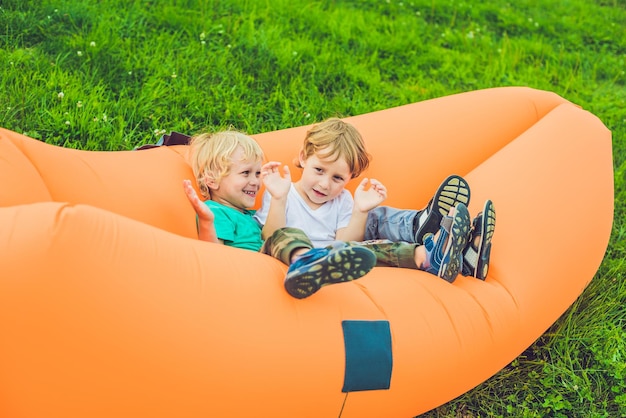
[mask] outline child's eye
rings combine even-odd
[[[339,176],[334,176],[333,179],[337,182],[343,182],[343,178]]]
[[[315,167],[314,169],[316,172],[321,173],[323,170],[320,168],[319,167]]]

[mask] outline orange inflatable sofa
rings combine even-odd
[[[597,272],[608,244],[613,218],[613,174],[611,133],[598,118],[554,93],[521,87],[503,87],[458,94],[348,118],[362,133],[374,159],[365,176],[381,179],[389,190],[388,206],[422,209],[441,181],[449,174],[461,174],[471,186],[470,214],[474,216],[488,197],[494,202],[498,216],[487,280],[459,276],[452,284],[423,271],[377,267],[360,280],[326,287],[307,299],[292,299],[282,287],[287,267],[268,255],[197,241],[194,213],[183,193],[182,179],[192,179],[185,146],[165,146],[139,151],[95,152],[56,147],[0,128],[0,416],[7,417],[311,417],[411,417],[441,405],[488,379],[524,351],[574,302]],[[270,159],[290,163],[297,154],[307,126],[254,135]]]

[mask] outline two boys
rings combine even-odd
[[[184,188],[198,215],[200,239],[251,249],[258,249],[261,236],[266,239],[261,248],[290,266],[285,283],[286,290],[293,296],[300,298],[309,296],[325,285],[356,279],[367,273],[375,265],[414,268],[430,272],[452,282],[464,266],[463,272],[482,279],[486,276],[491,238],[495,225],[495,212],[489,200],[485,206],[487,216],[476,216],[470,238],[470,220],[466,205],[469,201],[469,185],[459,176],[451,176],[444,181],[425,209],[421,211],[406,211],[379,206],[386,197],[386,188],[379,181],[364,179],[356,190],[354,198],[345,188],[349,180],[358,176],[367,168],[370,159],[360,135],[353,126],[333,117],[315,126],[307,133],[298,160],[303,175],[298,182],[292,183],[288,169],[281,175],[278,162],[269,162],[261,167],[262,153],[254,140],[240,133],[231,132],[200,136],[193,139],[191,152],[194,175],[204,197],[212,199],[205,204],[199,200],[190,184]],[[242,246],[228,236],[230,228],[224,228],[223,221],[229,216],[221,206],[236,210],[245,216],[255,239],[255,248]],[[250,212],[260,186],[259,176],[267,187],[262,206],[257,213]],[[231,135],[247,139],[237,146],[223,147],[224,137]],[[311,264],[301,253],[326,251]],[[231,177],[236,178],[239,169],[248,178],[257,177],[247,182],[234,182]],[[205,170],[221,160],[222,166],[217,174],[210,174],[215,169]],[[284,248],[280,254],[275,251],[277,236],[282,236],[279,248]],[[252,218],[257,221],[257,229],[253,228]],[[243,168],[239,167],[240,162],[246,162]]]
[[[278,228],[263,242],[261,235],[261,226],[253,219],[254,211],[249,209],[254,206],[261,183],[260,174],[264,154],[255,140],[239,132],[227,131],[214,134],[203,134],[193,138],[191,144],[191,165],[199,188],[206,202],[201,202],[189,180],[184,180],[184,190],[197,214],[199,239],[249,250],[258,251],[274,256],[289,266],[285,283],[286,290],[295,297],[306,297],[292,291],[295,284],[306,283],[318,286],[311,294],[324,285],[354,280],[368,273],[375,266],[375,255],[363,247],[341,243],[325,248],[315,248],[305,233],[295,228]],[[270,193],[276,188],[266,182],[267,189]]]

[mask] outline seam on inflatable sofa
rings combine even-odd
[[[185,161],[185,163],[189,164],[188,161],[187,154],[189,149],[189,145],[173,145],[169,146],[163,146],[159,147],[162,148],[166,149],[175,154],[176,154]]]
[[[18,137],[17,139],[8,136],[4,136],[6,137],[0,138],[9,142],[24,158],[30,165],[36,173],[42,184],[47,194],[49,201],[54,201],[52,194],[48,185],[44,178],[40,169],[34,162],[29,153],[27,153],[25,147],[23,146],[24,140]],[[33,138],[26,137],[34,141],[39,141]]]
[[[16,145],[16,146],[22,153],[26,159],[27,159],[38,175],[49,197],[50,201],[57,201],[53,197],[49,186],[39,167],[25,150],[22,146]],[[39,141],[39,140],[33,138],[32,140]],[[20,139],[20,145],[23,143]],[[48,145],[50,144],[44,143]]]

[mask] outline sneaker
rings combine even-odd
[[[420,244],[424,242],[424,236],[429,233],[434,233],[438,230],[442,220],[449,213],[451,208],[456,206],[459,203],[463,203],[466,207],[470,203],[470,189],[468,183],[461,177],[457,175],[451,175],[443,181],[429,202],[426,208],[416,215],[414,222],[414,231],[415,243]]]
[[[491,200],[487,200],[484,205],[483,210],[474,219],[472,223],[472,230],[470,234],[469,240],[463,252],[463,265],[462,274],[465,276],[472,276],[485,281],[488,272],[491,246],[491,242],[495,229],[496,216],[494,206]],[[480,238],[477,243],[477,238]]]
[[[351,281],[363,277],[376,265],[376,258],[375,253],[364,247],[344,244],[331,248],[314,248],[305,253],[290,265],[284,284],[286,290],[293,297],[300,299],[310,296],[326,285]]]
[[[470,230],[470,220],[469,213],[464,203],[457,203],[454,215],[444,217],[441,223],[439,236],[436,241],[433,234],[426,235],[425,240],[426,253],[428,262],[428,267],[424,270],[440,277],[449,282],[453,282],[456,278],[461,270],[462,264],[462,252],[466,246],[468,237]]]

